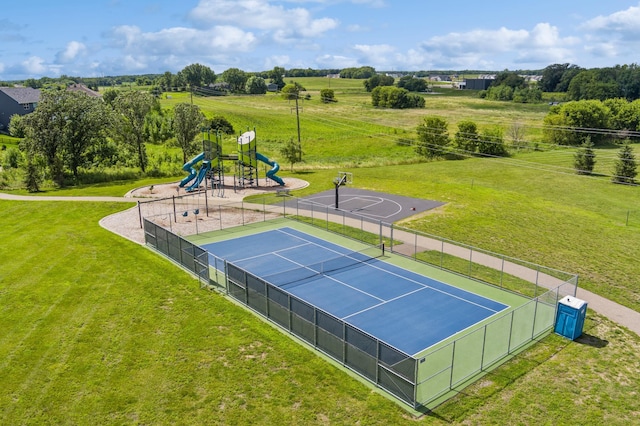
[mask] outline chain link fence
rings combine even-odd
[[[378,222],[333,208],[313,206],[294,197],[269,196],[258,202],[224,203],[217,199],[215,203],[201,194],[192,194],[139,203],[140,221],[145,230],[145,242],[193,273],[206,285],[220,290],[363,377],[415,409],[426,407],[506,360],[509,356],[552,330],[555,320],[557,301],[567,295],[576,295],[579,276],[387,223]],[[370,244],[384,243],[390,252],[499,288],[525,296],[529,301],[460,336],[453,341],[430,348],[417,355],[407,354],[363,332],[231,263],[216,257],[183,238],[188,234],[192,242],[198,234],[280,219],[300,221],[322,229]]]

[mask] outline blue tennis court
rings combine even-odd
[[[509,306],[385,262],[383,257],[378,257],[367,250],[357,252],[289,227],[282,228],[204,245],[209,253],[225,260],[255,275],[306,302],[330,314],[411,356],[510,307]]]

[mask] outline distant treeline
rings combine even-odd
[[[552,64],[541,70],[522,70],[497,72],[482,70],[433,70],[411,71],[377,71],[372,67],[368,66],[337,69],[328,69],[294,68],[287,70],[281,67],[276,67],[272,70],[256,72],[246,72],[246,76],[255,76],[270,80],[283,86],[282,78],[340,76],[341,78],[368,79],[376,75],[414,76],[420,78],[436,75],[465,76],[463,75],[494,74],[540,75],[540,79],[537,83],[537,88],[544,92],[564,93],[566,100],[574,100],[623,98],[631,101],[640,98],[640,68],[637,64],[625,65],[618,65],[614,67],[585,69],[574,64]],[[106,87],[133,84],[141,86],[154,85],[166,87],[186,87],[189,81],[183,77],[184,70],[174,74],[168,71],[162,74],[150,74],[92,77],[76,77],[63,75],[58,78],[43,77],[39,79],[29,79],[19,82],[0,82],[0,85],[11,85],[20,84],[35,88],[81,83],[95,90],[99,87]],[[209,69],[201,64],[192,64],[184,69],[196,68]],[[220,81],[219,76],[210,70],[214,81]]]

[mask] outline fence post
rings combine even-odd
[[[326,216],[325,220],[326,224],[326,229],[328,232],[329,228],[329,206],[327,206],[326,209]]]
[[[177,217],[175,197],[176,196],[172,195],[173,210],[174,216],[174,220],[177,224]]]
[[[452,389],[453,385],[454,364],[455,354],[456,344],[457,340],[452,343],[453,347],[452,351],[451,364],[450,378],[449,389]]]
[[[141,209],[141,205],[140,201],[137,201],[137,204],[139,216],[140,228],[143,228],[142,216]]]

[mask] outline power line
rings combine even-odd
[[[507,157],[479,153],[465,150],[455,146],[449,146],[446,150],[463,157],[484,157],[507,163],[513,167],[519,167],[537,170],[543,172],[548,172],[575,175],[576,170],[571,167],[540,163]],[[357,114],[346,114],[341,110],[340,120],[315,116],[311,114],[304,115],[307,122],[315,122],[321,124],[330,125],[335,128],[340,128],[348,132],[352,132],[359,137],[363,136],[362,131],[364,130],[362,125],[352,125],[345,122],[345,120],[360,123],[364,122],[383,127],[398,128],[389,124],[388,120],[367,120],[365,116]],[[556,150],[562,155],[575,155],[575,146],[552,144],[536,141],[528,141],[524,140],[519,142],[531,147],[542,146],[551,152]],[[615,135],[619,133],[608,129],[580,128],[562,127],[558,130],[569,132],[573,131],[582,133]],[[383,142],[397,144],[397,139],[380,133],[371,133],[366,136],[375,138]],[[472,142],[487,144],[496,144],[500,142],[483,139],[478,135],[462,132],[462,136],[467,135]],[[609,153],[609,150],[594,148],[599,158],[607,160],[621,160],[616,156],[603,156],[602,153]],[[613,178],[618,176],[603,174],[601,173],[597,176]],[[526,126],[543,129],[549,126],[531,125]],[[347,106],[353,106],[357,107],[362,104],[354,103],[346,103]],[[226,99],[217,98],[214,102],[226,102]],[[436,149],[441,149],[441,147],[426,145]],[[586,177],[596,178],[596,176],[582,175]],[[630,133],[640,135],[639,131]],[[623,159],[622,161],[632,161]]]

